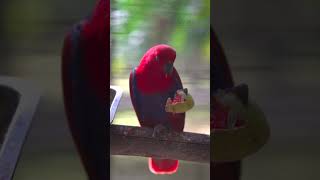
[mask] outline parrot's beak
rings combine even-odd
[[[172,74],[173,70],[173,63],[167,63],[164,67],[165,74],[166,78],[167,76]]]

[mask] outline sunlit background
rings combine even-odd
[[[112,51],[111,74],[111,84],[119,86],[124,90],[124,95],[120,103],[114,122],[116,124],[139,126],[139,124],[132,106],[129,94],[129,75],[131,70],[138,65],[142,56],[148,49],[157,44],[167,44],[175,48],[177,53],[177,57],[174,65],[180,75],[183,85],[187,88],[194,99],[195,103],[195,107],[191,110],[187,112],[186,119],[185,131],[209,134],[210,130],[209,125],[209,119],[210,115],[209,110],[209,86],[210,70],[209,66],[210,52],[210,35],[209,31],[210,17],[210,0],[161,0],[157,1],[141,0],[137,1],[125,0],[114,0],[111,5],[111,46]],[[204,164],[185,162],[181,162],[180,167],[177,173],[171,176],[154,176],[149,170],[147,164],[147,158],[139,157],[111,156],[111,180],[118,180],[129,179],[136,180],[159,179],[210,179],[209,164]]]
[[[319,169],[320,153],[319,132],[320,122],[319,109],[320,93],[320,38],[319,33],[320,1],[306,0],[302,1],[290,0],[275,1],[237,0],[218,1],[214,0],[211,5],[211,20],[218,35],[223,44],[237,84],[243,82],[248,84],[250,96],[262,107],[271,126],[271,138],[267,145],[258,152],[243,161],[243,180],[299,180],[320,179]]]

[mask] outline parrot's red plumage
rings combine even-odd
[[[176,56],[175,50],[170,46],[161,44],[153,47],[146,52],[142,58],[138,67],[133,70],[130,75],[130,90],[131,100],[137,115],[139,122],[142,127],[149,127],[153,128],[160,124],[177,131],[183,131],[185,118],[185,113],[179,113],[175,114],[166,112],[165,109],[166,102],[169,97],[173,99],[176,91],[179,89],[183,89],[180,78],[176,70],[173,66]],[[149,167],[151,171],[156,174],[171,174],[177,171],[178,165],[178,160],[161,159],[149,158]]]
[[[210,88],[213,93],[210,94],[213,95],[217,89],[226,89],[233,88],[234,84],[229,66],[226,58],[222,48],[213,29],[211,27],[211,47],[213,50],[213,55],[212,59],[210,63],[211,75],[210,74],[211,86]],[[241,161],[237,161],[233,162],[214,162],[211,166],[213,174],[210,176],[214,179],[221,180],[219,179],[228,180],[239,180],[241,172]],[[211,116],[210,123],[211,129],[218,128],[226,128],[226,114],[225,110],[220,107],[213,106],[217,104],[211,96]],[[214,122],[214,117],[217,117]],[[216,119],[219,118],[219,121]]]
[[[107,170],[109,161],[108,158],[108,150],[106,140],[108,138],[106,126],[107,118],[108,95],[109,77],[109,62],[108,60],[110,52],[110,4],[109,0],[99,0],[91,16],[73,27],[71,31],[65,36],[62,58],[62,75],[64,100],[67,117],[72,136],[75,143],[88,176],[92,180],[104,180],[108,178]]]

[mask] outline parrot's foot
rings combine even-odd
[[[167,134],[169,132],[169,128],[161,124],[157,125],[154,127],[154,128],[152,136],[153,137],[155,138],[160,137],[164,134]]]

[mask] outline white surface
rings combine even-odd
[[[19,102],[15,113],[7,131],[4,142],[1,148],[0,155],[0,180],[10,180],[13,176],[14,172],[21,150],[32,120],[33,115],[35,111],[40,98],[39,93],[30,82],[25,81],[17,78],[9,77],[0,77],[0,86],[2,86],[10,88],[17,92],[20,96]]]
[[[116,111],[120,102],[120,100],[122,96],[123,91],[120,87],[116,86],[110,86],[110,89],[112,89],[116,91],[116,93],[114,99],[111,104],[110,107],[110,124],[111,124],[115,116]]]

